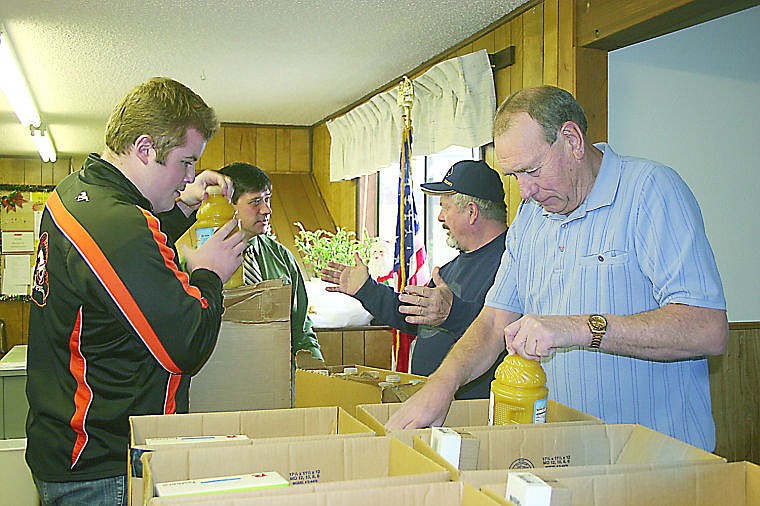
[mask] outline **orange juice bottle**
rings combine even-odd
[[[196,247],[203,245],[214,233],[218,228],[226,223],[234,217],[235,213],[235,208],[227,199],[223,194],[220,186],[207,186],[206,191],[208,197],[201,205],[196,213],[195,238]],[[237,269],[223,286],[224,289],[234,288],[243,285],[242,266]]]
[[[506,356],[495,372],[495,378],[491,384],[491,389],[489,409],[489,425],[518,424],[545,423],[548,399],[548,390],[546,386],[546,375],[539,361],[526,359],[516,354],[511,354]]]

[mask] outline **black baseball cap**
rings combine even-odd
[[[483,161],[465,160],[456,163],[450,168],[441,182],[433,182],[421,184],[423,192],[431,194],[450,194],[459,193],[487,200],[498,202],[503,202],[505,196],[502,182],[499,174]]]

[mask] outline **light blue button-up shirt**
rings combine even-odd
[[[584,202],[568,216],[545,212],[535,201],[524,201],[506,237],[506,248],[496,279],[486,298],[486,305],[522,314],[556,315],[601,314],[629,315],[648,311],[673,303],[725,310],[725,299],[715,260],[707,239],[699,206],[685,182],[670,168],[648,160],[617,155],[608,145],[596,145],[605,153],[595,184]],[[551,399],[599,417],[609,423],[640,423],[712,452],[715,446],[715,428],[712,416],[707,362],[705,358],[665,362],[638,359],[577,347],[560,351],[544,362]]]

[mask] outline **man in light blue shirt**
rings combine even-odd
[[[697,202],[688,187],[672,169],[648,160],[618,156],[607,144],[592,145],[586,140],[586,116],[572,95],[559,88],[545,86],[517,91],[498,109],[494,123],[495,150],[502,172],[516,178],[524,200],[507,235],[506,251],[483,310],[426,385],[388,423],[389,428],[433,425],[445,416],[452,388],[480,371],[489,358],[506,347],[527,358],[543,360],[551,398],[614,423],[640,423],[710,451],[715,448],[715,427],[712,417],[706,356],[723,353],[728,336],[723,290]]]

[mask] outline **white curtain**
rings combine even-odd
[[[496,102],[492,71],[486,49],[460,57],[456,57],[438,64],[413,81],[414,101],[412,110],[413,140],[413,156],[422,156],[442,151],[450,146],[479,147],[492,141],[492,123]],[[331,136],[330,169],[330,181],[351,179],[371,173],[399,161],[403,123],[401,109],[397,104],[397,88],[379,94],[342,116],[326,123]]]

